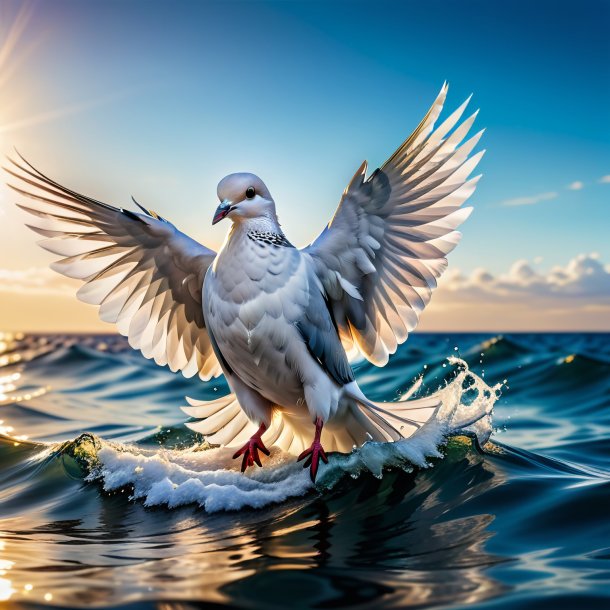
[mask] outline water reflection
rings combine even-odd
[[[15,591],[12,586],[12,581],[6,577],[8,573],[14,565],[14,562],[0,557],[0,601],[4,601],[9,600]],[[0,553],[3,554],[5,545],[4,542],[0,541]]]
[[[484,568],[504,560],[484,552],[484,543],[491,534],[489,528],[494,516],[484,514],[451,518],[451,512],[501,482],[501,473],[491,471],[481,457],[465,453],[462,459],[452,459],[437,465],[435,469],[415,476],[402,472],[388,473],[381,481],[370,476],[356,484],[347,483],[330,495],[318,499],[283,518],[279,532],[272,521],[258,529],[258,552],[255,558],[239,560],[241,567],[254,569],[254,574],[240,583],[223,586],[223,591],[244,607],[253,596],[264,606],[281,608],[286,602],[277,592],[283,590],[295,607],[334,606],[375,602],[375,607],[407,607],[430,603],[468,603],[497,595],[504,589],[484,572]]]
[[[12,575],[6,589],[14,601],[41,601],[44,592],[53,593],[53,604],[87,606],[95,604],[116,604],[148,599],[199,600],[256,608],[304,607],[375,603],[375,607],[406,607],[432,603],[469,603],[498,595],[504,588],[487,574],[486,568],[504,560],[485,551],[485,542],[492,534],[492,514],[467,514],[463,506],[503,481],[502,472],[494,462],[472,451],[468,442],[452,441],[447,457],[432,469],[415,474],[398,471],[388,473],[380,480],[368,475],[355,481],[349,478],[322,496],[312,496],[266,510],[207,515],[193,506],[180,509],[148,509],[127,500],[127,494],[101,495],[95,486],[71,479],[75,502],[71,511],[66,509],[64,482],[62,497],[47,497],[43,511],[33,510],[4,521],[6,533],[4,555]],[[41,522],[40,514],[52,515],[57,505],[63,519]],[[24,584],[33,583],[33,591],[25,592]]]

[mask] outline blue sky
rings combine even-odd
[[[286,231],[294,243],[308,243],[330,217],[347,182],[365,157],[373,167],[381,163],[417,124],[445,80],[449,81],[448,111],[473,92],[472,109],[481,108],[477,125],[488,128],[481,145],[489,151],[480,166],[484,176],[471,202],[476,210],[463,228],[464,238],[449,263],[467,273],[479,266],[499,275],[518,259],[537,260],[542,271],[567,262],[582,253],[598,252],[602,261],[610,262],[610,184],[599,181],[610,174],[610,3],[598,1],[562,2],[350,2],[128,2],[31,1],[27,22],[5,65],[0,64],[0,147],[8,152],[13,145],[48,172],[83,191],[126,205],[131,194],[207,244],[220,244],[226,226],[210,227],[217,181],[231,171],[255,171],[269,184]],[[0,253],[0,267],[11,269],[48,263],[48,256],[32,248],[32,237],[16,228],[16,213],[6,210],[0,236],[6,246]],[[2,4],[0,34],[5,36],[23,4],[9,1]]]

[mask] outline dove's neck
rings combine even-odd
[[[235,221],[230,231],[229,238],[244,237],[251,233],[257,233],[262,234],[267,233],[281,237],[285,237],[276,215],[271,213],[251,218],[241,218]]]

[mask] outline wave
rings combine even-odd
[[[125,490],[128,498],[141,501],[146,507],[161,506],[171,508],[195,503],[209,512],[258,508],[304,496],[314,491],[330,490],[347,477],[357,478],[364,474],[379,477],[393,469],[409,472],[432,467],[443,459],[448,442],[457,435],[466,435],[477,451],[487,443],[492,433],[492,414],[494,405],[506,388],[504,382],[491,386],[461,358],[451,356],[446,361],[452,371],[451,378],[439,362],[437,368],[445,378],[437,392],[443,406],[435,417],[408,439],[391,443],[369,442],[347,455],[332,454],[328,466],[322,463],[316,487],[312,484],[307,473],[292,457],[275,448],[262,469],[251,470],[244,476],[231,458],[232,450],[209,447],[181,424],[172,424],[151,432],[149,427],[142,433],[133,432],[135,442],[104,440],[96,433],[86,433],[67,443],[44,445],[28,444],[17,438],[7,439],[0,463],[5,466],[12,461],[6,454],[13,443],[21,455],[25,448],[39,456],[27,459],[49,464],[59,459],[70,476],[98,486],[107,494]],[[132,355],[122,349],[122,340],[118,338],[112,348],[93,336],[85,346],[55,341],[55,351],[39,355],[47,365],[68,364],[82,372],[103,362],[103,370],[69,391],[82,396],[85,388],[89,393],[105,387],[105,399],[123,404],[125,396],[141,399],[143,379],[151,380],[141,368],[132,370],[125,367],[125,359]],[[528,351],[499,335],[481,343],[474,342],[466,351],[465,357],[477,353],[489,359],[486,365],[488,369],[495,349],[504,352],[499,361],[507,363],[506,350],[528,355]],[[548,383],[559,384],[568,377],[553,355],[553,366],[540,369],[532,363],[520,378],[532,378],[528,391],[535,392]],[[524,460],[537,469],[548,469],[549,459],[496,443],[487,446],[496,455],[499,451],[515,464]],[[556,459],[554,469],[584,479],[603,476],[603,471],[570,465]],[[119,389],[108,392],[107,385],[115,364],[123,371],[117,383]],[[422,377],[416,377],[416,395],[426,392]],[[119,437],[127,438],[128,430],[119,427]],[[131,375],[137,384],[130,390],[127,382]],[[431,375],[426,386],[434,382],[437,378]],[[550,356],[544,351],[544,361],[548,363]],[[162,382],[171,384],[173,377]]]
[[[82,434],[75,440],[57,445],[40,445],[16,442],[21,451],[39,451],[34,461],[46,464],[60,458],[68,470],[73,473],[75,464],[85,482],[98,482],[106,493],[129,489],[128,498],[142,500],[145,506],[166,506],[170,508],[195,503],[210,512],[262,507],[305,495],[315,489],[307,473],[291,456],[275,448],[262,469],[253,470],[244,475],[238,471],[238,464],[231,458],[233,450],[200,444],[184,449],[159,448],[151,449],[139,444],[127,444],[104,440],[93,434]],[[437,392],[442,404],[434,417],[409,438],[391,443],[368,442],[347,455],[331,453],[328,465],[322,463],[316,487],[318,491],[332,488],[347,475],[356,478],[366,472],[380,478],[387,469],[397,468],[407,471],[431,467],[434,460],[442,459],[447,439],[459,433],[468,435],[479,445],[486,443],[492,431],[491,422],[493,406],[500,394],[501,386],[489,386],[478,376],[470,371],[465,361],[453,357],[450,361],[456,368],[455,377]],[[5,454],[1,459],[5,465],[9,461]]]
[[[48,591],[57,607],[127,603],[161,599],[227,601],[228,607],[265,605],[266,595],[290,595],[298,588],[302,605],[380,604],[389,607],[460,605],[504,595],[504,606],[546,600],[561,607],[561,595],[572,595],[570,607],[585,604],[607,591],[607,517],[610,447],[610,342],[607,335],[419,335],[412,336],[383,370],[361,362],[355,372],[366,395],[377,401],[394,400],[416,382],[415,397],[444,392],[445,412],[410,440],[392,444],[369,443],[347,455],[334,454],[320,470],[316,487],[295,459],[274,448],[264,467],[241,474],[229,451],[208,446],[202,437],[187,429],[180,408],[186,394],[207,400],[228,391],[223,379],[205,383],[181,378],[131,352],[124,338],[107,336],[0,337],[0,488],[7,571],[0,582],[14,590],[13,600],[28,605]]]

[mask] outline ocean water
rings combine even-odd
[[[418,396],[441,391],[451,413],[400,445],[367,445],[347,456],[334,455],[321,470],[315,487],[294,459],[274,449],[262,468],[242,476],[226,450],[209,448],[204,439],[184,426],[184,395],[207,400],[228,390],[224,381],[187,380],[147,361],[116,336],[27,336],[3,334],[0,343],[0,599],[13,608],[79,608],[102,607],[178,609],[201,608],[610,608],[610,334],[463,335],[414,334],[383,370],[361,362],[355,372],[364,392],[373,400],[395,400],[410,388]],[[485,417],[463,431],[450,424],[484,410]]]

